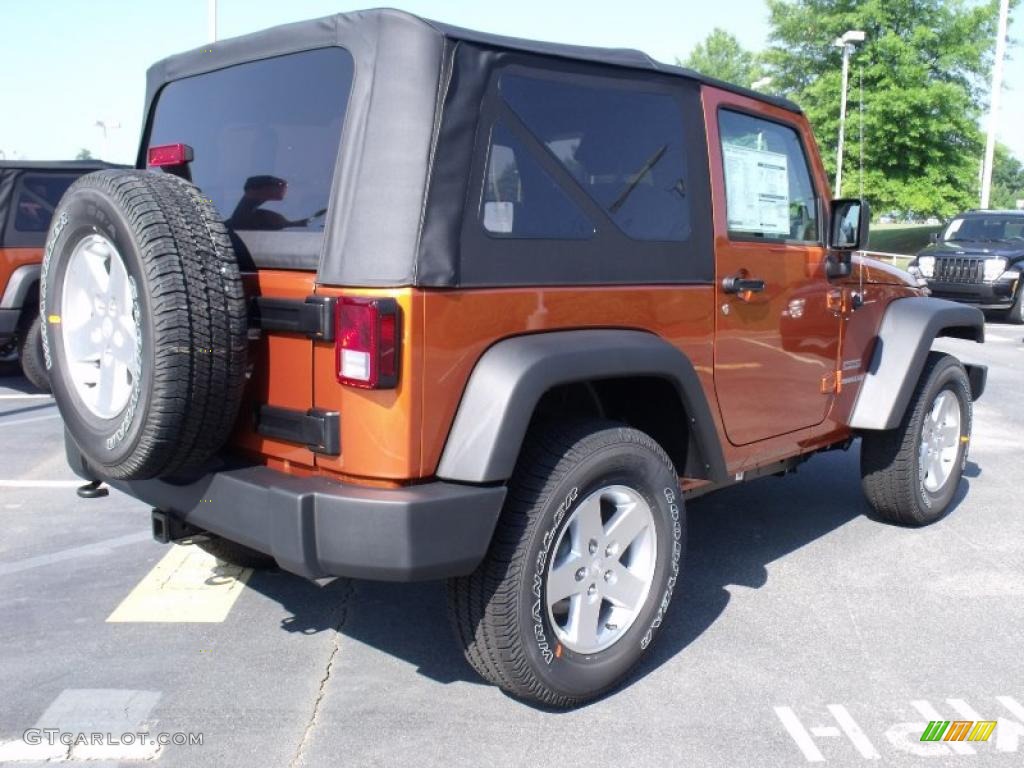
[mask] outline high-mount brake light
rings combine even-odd
[[[393,298],[341,297],[337,304],[335,320],[336,326],[335,342],[336,346],[336,377],[340,383],[356,387],[371,389],[387,389],[397,387],[400,339],[399,306]]]
[[[169,167],[185,165],[193,160],[193,148],[186,144],[178,143],[149,147],[147,154],[147,166],[152,167]]]

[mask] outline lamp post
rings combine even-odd
[[[992,88],[990,100],[990,112],[981,183],[981,209],[987,209],[990,204],[991,186],[998,119],[1000,104],[1007,32],[1009,7],[1009,0],[1002,0],[1000,7],[996,45],[995,59],[993,65]]]
[[[842,172],[846,114],[849,67],[849,59],[854,49],[854,43],[862,43],[866,37],[865,32],[858,30],[850,30],[834,41],[833,45],[842,49],[842,77],[840,117],[837,156],[837,165],[835,185],[835,196],[840,198],[842,186]]]
[[[217,0],[208,0],[208,36],[211,43],[217,41]]]

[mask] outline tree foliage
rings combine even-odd
[[[735,36],[720,28],[715,28],[704,42],[697,45],[685,60],[677,60],[678,64],[711,77],[748,87],[764,75],[763,65],[759,54],[744,49]]]
[[[985,80],[991,64],[997,15],[995,0],[974,6],[959,0],[769,0],[772,46],[765,57],[776,87],[802,105],[812,123],[829,173],[834,173],[838,130],[841,78],[841,50],[832,43],[847,30],[865,30],[867,38],[852,55],[844,171],[844,193],[859,193],[860,140],[860,81],[863,76],[863,189],[876,211],[899,210],[924,215],[948,215],[977,204],[982,137],[978,122],[983,106]]]
[[[93,159],[93,155],[89,149],[83,147],[79,151],[75,157],[76,160],[89,160]]]
[[[1010,151],[1007,147],[997,143],[993,167],[992,188],[990,206],[995,209],[1012,209],[1016,207],[1016,201],[1024,199],[1024,165]]]

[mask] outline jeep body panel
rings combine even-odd
[[[480,358],[469,379],[437,472],[439,478],[484,484],[510,478],[526,431],[542,395],[560,385],[611,379],[624,376],[664,378],[673,384],[690,422],[677,427],[688,432],[692,469],[678,468],[679,473],[720,483],[726,481],[726,470],[714,421],[694,366],[680,351],[654,334],[621,330],[559,331],[518,337],[495,344]]]

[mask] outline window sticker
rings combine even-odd
[[[790,233],[788,168],[788,159],[785,154],[724,143],[723,148],[727,195],[728,227],[730,231],[755,233],[788,237]]]

